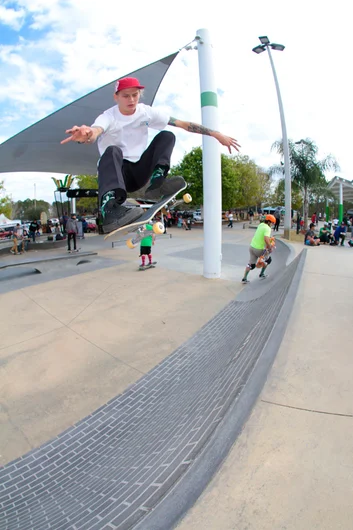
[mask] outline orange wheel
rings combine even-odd
[[[192,202],[192,196],[188,193],[187,193],[183,195],[183,200],[185,203],[189,203]]]
[[[153,230],[155,234],[163,234],[165,229],[164,224],[160,222],[157,222],[153,224]]]
[[[126,242],[126,246],[127,244],[128,248],[133,249],[137,246],[134,243],[133,245],[132,239],[128,239]]]

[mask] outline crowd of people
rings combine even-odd
[[[77,219],[76,214],[68,215],[66,211],[60,218],[58,223],[54,223],[50,220],[43,226],[39,220],[34,220],[27,224],[22,225],[18,222],[13,229],[11,237],[14,242],[10,250],[11,254],[19,255],[27,251],[30,242],[36,243],[38,237],[42,234],[48,235],[50,239],[59,240],[68,239],[68,250],[71,251],[71,240],[73,243],[73,250],[76,250],[76,242],[77,238],[84,238],[88,228],[88,223],[84,215],[79,215]]]
[[[309,228],[306,232],[304,238],[304,244],[308,246],[330,245],[333,246],[344,246],[346,238],[350,234],[350,238],[348,242],[349,246],[353,247],[353,215],[349,219],[345,216],[340,224],[339,219],[334,219],[332,223],[324,222],[322,227],[317,230],[318,222],[315,223],[316,217],[315,219],[316,214],[313,214],[312,221],[310,224]]]

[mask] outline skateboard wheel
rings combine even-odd
[[[153,224],[153,230],[155,234],[163,234],[165,229],[164,224],[160,222],[157,222]]]
[[[188,193],[187,193],[183,195],[183,199],[185,203],[190,203],[192,200],[192,196]]]
[[[128,248],[133,249],[137,246],[132,242],[132,239],[128,239],[126,242],[126,246],[127,244]]]

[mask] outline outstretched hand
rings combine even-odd
[[[221,144],[222,145],[227,147],[230,154],[232,153],[232,148],[239,152],[240,145],[237,141],[237,140],[231,137],[224,135],[220,133],[216,133],[218,134],[214,136]]]
[[[66,130],[65,133],[70,135],[69,137],[61,141],[60,143],[63,144],[73,141],[80,143],[90,143],[92,138],[93,134],[92,128],[85,125],[81,125],[83,126],[74,126],[70,129]]]

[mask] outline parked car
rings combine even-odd
[[[193,219],[196,221],[201,221],[203,220],[202,215],[202,214],[201,210],[196,210],[193,214]]]
[[[87,219],[86,222],[87,224],[86,229],[85,231],[89,233],[91,232],[95,232],[97,231],[97,227],[96,223],[89,219]]]
[[[13,231],[13,227],[8,227],[10,228],[0,228],[0,238],[3,239],[11,238]]]

